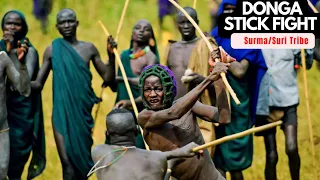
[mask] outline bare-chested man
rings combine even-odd
[[[167,61],[167,65],[174,73],[177,80],[177,94],[176,99],[178,99],[186,94],[187,90],[186,86],[182,83],[181,79],[184,74],[186,69],[187,69],[191,53],[193,49],[197,43],[199,39],[196,35],[196,31],[191,22],[187,19],[183,13],[179,11],[176,18],[176,24],[180,32],[182,39],[181,41],[174,42],[170,42],[169,47],[168,56],[165,60]],[[197,12],[193,8],[189,7],[185,7],[184,9],[193,19],[196,23],[200,23],[197,16]]]
[[[197,101],[205,89],[213,82],[219,79],[221,72],[226,72],[227,68],[225,64],[221,63],[217,63],[210,75],[206,77],[204,81],[184,96],[179,99],[174,103],[173,102],[177,91],[176,86],[176,81],[173,72],[165,66],[159,65],[155,65],[150,67],[146,67],[140,78],[139,85],[144,105],[147,108],[139,114],[138,120],[139,124],[144,130],[144,137],[151,150],[169,151],[183,146],[191,142],[194,142],[198,144],[204,144],[204,140],[202,136],[195,117],[200,117],[205,120],[211,122],[218,122],[218,110],[216,107],[205,105]],[[204,155],[199,158],[195,157],[189,158],[184,161],[173,168],[172,175],[176,178],[182,180],[209,180],[224,179],[215,167],[209,155],[208,150],[204,150]]]
[[[57,15],[57,22],[56,27],[64,38],[59,38],[53,41],[51,45],[45,50],[43,63],[36,80],[33,84],[33,88],[42,88],[51,70],[53,71],[53,115],[52,119],[55,139],[63,169],[63,179],[87,179],[86,176],[93,164],[91,156],[91,147],[93,143],[91,135],[91,130],[93,126],[93,119],[91,115],[91,111],[93,106],[98,100],[91,86],[92,75],[89,68],[90,61],[104,80],[106,85],[113,83],[115,73],[114,70],[114,55],[111,53],[109,64],[105,65],[100,59],[100,55],[96,47],[91,43],[77,40],[76,31],[79,23],[73,10],[69,9],[62,9]],[[117,44],[112,44],[113,48]]]
[[[0,108],[0,180],[5,180],[7,176],[8,167],[9,163],[10,150],[9,133],[9,129],[7,119],[6,93],[6,78],[12,83],[13,87],[26,97],[29,96],[31,91],[30,86],[30,82],[27,67],[24,60],[26,53],[27,55],[28,46],[19,44],[13,44],[14,40],[14,33],[11,31],[4,31],[3,39],[6,44],[6,48],[0,51],[0,103],[1,101]],[[7,53],[11,55],[12,54],[18,54],[20,62],[20,67],[18,72],[14,65]],[[13,49],[17,46],[18,48]]]
[[[169,173],[165,176],[168,167],[170,169],[179,162],[180,158],[191,157],[197,154],[192,152],[193,147],[194,148],[198,146],[193,142],[181,148],[171,151],[164,152],[158,151],[148,151],[135,147],[135,137],[138,131],[133,114],[129,111],[125,109],[113,109],[107,116],[107,120],[106,125],[108,129],[105,134],[111,139],[111,145],[102,144],[95,147],[92,152],[92,157],[96,165],[92,170],[97,173],[98,180],[107,180],[111,179],[118,180],[139,180],[143,179],[152,180],[162,180],[164,179],[169,180]],[[113,161],[118,157],[122,157],[109,166],[105,167],[103,166]],[[166,162],[170,159],[170,161]]]
[[[204,41],[197,37],[195,28],[182,12],[178,11],[176,19],[176,26],[178,27],[182,40],[180,41],[169,43],[167,55],[167,65],[174,73],[177,80],[177,94],[176,99],[177,99],[183,96],[194,87],[201,83],[209,73],[209,66],[207,62],[210,56],[209,48],[206,45],[202,46]],[[216,105],[221,110],[219,119],[224,123],[230,121],[230,115],[226,92],[224,90],[224,85],[221,79],[210,85],[199,100],[201,103],[208,105]],[[205,141],[208,142],[215,140],[214,125],[198,118],[198,124]],[[193,19],[198,25],[199,23],[197,13],[192,7],[185,7],[184,9]],[[184,76],[187,69],[192,69],[194,73],[189,77],[194,77],[189,81],[185,85],[181,79]],[[217,45],[212,37],[207,37],[213,47],[217,47]],[[211,156],[213,155],[214,147],[210,147],[209,150]]]

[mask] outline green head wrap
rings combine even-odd
[[[25,39],[26,39],[25,35],[26,36],[28,32],[28,27],[26,19],[23,13],[19,11],[15,10],[11,10],[6,13],[5,14],[2,19],[1,23],[2,31],[4,31],[4,29],[5,21],[4,21],[6,17],[9,13],[14,13],[18,14],[22,21],[21,39],[20,37],[19,41],[23,44]],[[0,50],[7,52],[6,45],[5,41],[1,40],[0,43]],[[32,47],[32,44],[29,42],[28,46],[31,47]]]
[[[148,109],[151,109],[143,94],[143,90],[145,79],[152,75],[157,76],[160,80],[163,87],[165,93],[163,101],[163,107],[161,108],[165,109],[171,107],[177,92],[177,88],[176,81],[174,74],[167,66],[164,66],[159,64],[155,64],[155,65],[146,66],[143,70],[140,76],[139,83],[139,88],[143,102],[144,106]]]
[[[160,58],[157,46],[157,42],[155,37],[153,29],[151,24],[149,22],[151,29],[152,36],[151,34],[151,36],[154,41],[154,46],[150,46],[150,50],[154,53],[157,58],[157,62],[155,63],[159,64],[160,62]],[[129,47],[130,51],[133,47],[133,40],[132,37],[130,43],[130,49]]]

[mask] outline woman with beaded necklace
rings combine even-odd
[[[134,98],[138,98],[140,95],[138,85],[140,75],[144,67],[149,65],[158,64],[160,63],[160,60],[153,30],[151,24],[146,20],[139,20],[134,26],[131,38],[130,45],[130,49],[124,50],[121,54],[121,60],[129,82],[132,93]],[[129,100],[129,97],[120,69],[119,69],[117,74],[115,88],[112,88],[114,92],[117,92],[116,103],[115,107],[126,108],[129,102],[124,100]],[[145,148],[141,133],[136,138],[136,146],[139,148]],[[108,48],[108,53],[112,55],[112,49]],[[141,111],[143,107],[141,103],[141,108],[139,105],[137,110]],[[111,43],[111,41],[108,41],[108,47]],[[109,144],[107,139],[106,143]]]

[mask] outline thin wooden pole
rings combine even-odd
[[[118,26],[116,34],[115,41],[118,42],[118,40],[121,28],[122,28],[122,26],[126,12],[129,2],[129,0],[126,0],[124,7],[122,11],[122,13]],[[95,112],[95,116],[94,120],[96,123],[96,120],[98,115],[99,109],[100,111],[101,102],[100,102],[97,107],[96,111]],[[117,60],[115,63],[115,74],[116,72],[115,76],[117,76],[118,66]],[[104,93],[104,88],[102,88],[100,92],[100,96],[99,96],[102,100],[103,91]]]
[[[193,7],[193,9],[196,9],[197,0],[194,0]]]
[[[311,145],[312,151],[313,160],[313,164],[315,172],[316,180],[318,179],[318,173],[316,167],[315,154],[314,143],[313,134],[312,123],[311,119],[309,103],[308,90],[307,78],[306,67],[306,61],[304,49],[302,49],[301,52],[302,64],[303,72],[304,84],[306,101],[307,115],[308,119],[309,133]],[[315,13],[319,13],[318,11],[309,0],[307,0],[309,6],[313,11]]]
[[[317,10],[309,0],[307,0],[308,2],[309,7],[313,10],[314,13],[318,13],[318,11]]]
[[[129,0],[126,0],[122,13],[118,26],[116,34],[115,41],[118,42],[118,40],[121,28],[122,28],[122,26],[126,12],[129,2]]]
[[[116,36],[115,41],[118,42],[120,32],[123,22],[125,14],[126,14],[129,3],[129,0],[126,0],[126,1],[122,10],[122,12],[118,27]],[[98,117],[99,109],[100,111],[101,101],[98,105],[98,106],[95,113],[94,120],[96,122]],[[118,64],[116,60],[115,65],[115,71],[117,77],[118,71]],[[102,100],[102,96],[103,94],[104,88],[101,88],[100,95],[101,100]]]
[[[317,178],[318,180],[317,175],[315,156],[315,150],[314,146],[313,131],[311,118],[310,113],[309,99],[308,92],[307,76],[306,69],[306,61],[305,52],[303,48],[301,51],[302,64],[303,72],[304,85],[304,89],[306,101],[307,116],[308,120],[309,132],[311,146],[312,154],[313,164],[316,174],[316,180]]]
[[[129,97],[132,104],[132,105],[136,118],[138,118],[138,110],[133,97],[132,93],[127,77],[122,63],[118,52],[116,48],[114,48],[113,51],[115,55],[117,61],[119,65],[124,81]],[[108,38],[110,34],[109,33],[105,27],[102,23],[101,21],[98,21],[105,33]],[[143,131],[141,127],[139,125],[139,128],[141,132],[143,140],[144,140],[143,135]],[[149,150],[149,146],[147,145],[145,141],[144,142],[147,150]]]
[[[250,134],[266,130],[277,126],[282,124],[284,122],[280,121],[276,121],[278,122],[271,123],[261,126],[252,128],[242,132],[235,134],[227,136],[224,137],[208,143],[202,145],[197,147],[192,150],[193,152],[197,152],[197,151],[205,149],[209,147],[224,143],[225,142],[239,138],[246,136]]]
[[[181,11],[192,24],[197,30],[207,45],[211,53],[213,51],[213,47],[210,44],[208,40],[201,30],[197,24],[189,15],[181,6],[172,0],[169,0],[175,7]],[[220,74],[225,85],[230,93],[230,94],[238,106],[240,103],[240,102],[233,90],[228,82],[226,78],[226,74],[224,73],[222,73]],[[217,62],[219,62],[219,59],[217,58],[214,60]]]

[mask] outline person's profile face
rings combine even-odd
[[[146,78],[144,83],[143,90],[143,94],[148,104],[152,110],[158,110],[162,108],[163,106],[163,101],[165,92],[164,91],[163,86],[159,77],[152,75],[150,75],[150,76]]]

